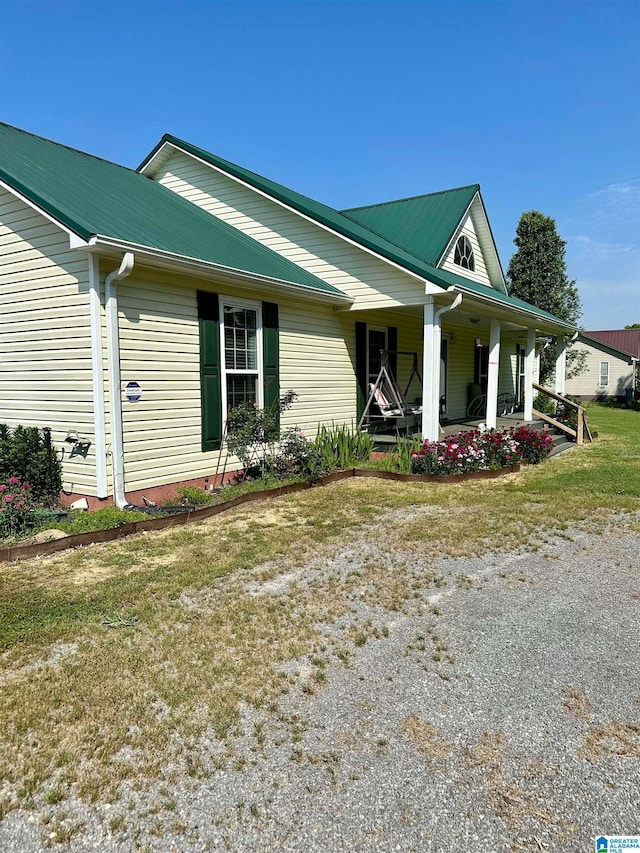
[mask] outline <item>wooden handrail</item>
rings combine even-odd
[[[588,425],[588,420],[585,413],[585,408],[574,402],[536,383],[532,383],[533,388],[542,393],[561,403],[565,406],[571,407],[577,410],[577,430],[574,430],[551,417],[533,409],[534,414],[544,421],[551,424],[555,427],[576,438],[576,443],[581,446],[584,442],[585,431],[589,441],[593,441]]]
[[[584,407],[583,407],[564,397],[542,386],[535,383],[532,383],[533,388],[539,391],[544,393],[557,401],[577,409],[582,409],[584,412]]]

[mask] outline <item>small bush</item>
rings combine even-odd
[[[31,502],[36,504],[53,505],[57,503],[62,486],[62,466],[52,442],[50,429],[46,428],[41,430],[35,427],[27,427],[17,426],[12,432],[6,424],[0,424],[0,482],[6,483],[10,477],[17,477],[22,482],[29,482]]]
[[[36,520],[31,513],[31,493],[29,484],[13,476],[8,478],[6,483],[0,483],[0,538],[11,538],[24,535],[36,526]]]
[[[266,473],[270,474],[278,479],[285,479],[293,477],[299,477],[311,481],[315,480],[329,469],[321,453],[315,444],[307,440],[302,432],[296,429],[289,429],[282,434],[279,446],[276,452],[266,458],[264,468]]]
[[[537,464],[548,457],[553,447],[553,440],[548,431],[542,431],[533,429],[525,425],[520,425],[517,427],[511,428],[510,432],[512,437],[518,445],[518,449],[523,460],[532,464]]]

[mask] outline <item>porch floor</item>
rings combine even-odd
[[[481,423],[485,423],[485,419],[481,418],[474,419],[470,418],[462,420],[442,423],[441,428],[446,436],[478,427]],[[497,418],[496,429],[503,430],[524,423],[524,416],[522,411]],[[380,450],[388,450],[390,445],[395,445],[397,441],[397,433],[393,428],[386,431],[374,434],[376,445],[380,445]],[[527,425],[534,429],[541,430],[546,426],[541,419],[534,419]],[[416,427],[408,430],[408,435],[419,436],[421,431]],[[399,429],[400,436],[405,434],[404,428]]]

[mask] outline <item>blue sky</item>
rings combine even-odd
[[[480,182],[505,271],[510,257],[518,218],[524,210],[538,209],[554,218],[567,245],[568,272],[579,284],[587,329],[619,328],[629,322],[640,322],[640,1],[595,2],[554,0],[487,2],[174,2],[40,2],[0,0],[0,120],[133,167],[166,130],[340,209]]]

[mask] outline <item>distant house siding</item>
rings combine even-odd
[[[425,293],[420,281],[338,237],[223,173],[184,154],[176,151],[168,160],[156,178],[165,186],[256,239],[273,250],[345,292],[364,307],[371,308],[418,303]]]
[[[451,245],[451,248],[441,267],[446,270],[466,277],[486,285],[491,286],[491,282],[487,270],[484,258],[472,219],[468,216],[456,235]],[[469,240],[473,248],[475,264],[475,271],[464,269],[454,262],[456,244],[461,236],[466,236]]]
[[[66,233],[6,190],[0,188],[0,421],[14,427],[20,424],[26,426],[51,427],[54,441],[60,452],[64,451],[63,472],[65,490],[95,495],[96,488],[87,255],[69,250],[69,238]],[[70,456],[71,446],[63,441],[70,429],[93,441],[87,457]]]
[[[588,399],[607,397],[619,397],[624,398],[629,390],[633,389],[633,368],[630,358],[617,357],[609,350],[589,344],[579,339],[575,346],[577,350],[582,350],[587,353],[586,362],[586,371],[576,377],[566,380],[566,392],[577,397]],[[608,362],[608,385],[604,386],[600,385],[600,362]]]

